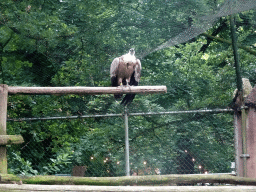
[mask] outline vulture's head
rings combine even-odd
[[[132,48],[129,50],[129,54],[133,56],[134,54],[135,56],[135,50],[136,49]]]

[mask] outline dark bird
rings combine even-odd
[[[135,51],[132,47],[132,49],[130,49],[128,54],[123,55],[120,57],[115,58],[112,63],[110,69],[111,81],[111,85],[112,87],[123,86],[138,86],[139,80],[140,80],[141,70],[141,63],[139,59],[136,59],[135,55]],[[121,104],[126,105],[132,102],[135,96],[135,94],[126,94],[121,103]],[[122,96],[122,94],[115,94],[115,99],[120,99]]]

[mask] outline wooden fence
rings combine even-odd
[[[236,163],[237,175],[243,177],[256,178],[256,85],[253,89],[248,79],[243,79],[243,92],[237,95],[234,101],[235,105],[236,111],[234,119],[235,129],[235,137],[236,159]]]
[[[12,87],[1,83],[0,88],[0,173],[7,174],[7,162],[6,149],[6,145],[19,144],[24,142],[24,141],[21,135],[6,135],[7,109],[8,95],[20,94],[35,95],[58,95],[69,94],[86,95],[91,94],[89,95],[108,94],[128,94],[126,93],[140,94],[167,93],[167,89],[166,86],[131,86],[109,87]]]
[[[236,165],[237,175],[241,177],[247,177],[256,179],[256,115],[256,85],[253,89],[247,79],[243,79],[243,90],[241,93],[237,93],[232,105],[235,109],[234,125],[235,129]],[[165,86],[149,86],[127,87],[53,87],[10,87],[2,84],[0,87],[0,173],[6,175],[7,171],[6,145],[17,144],[24,142],[21,136],[6,135],[7,101],[8,95],[17,94],[58,94],[56,95],[65,94],[78,94],[82,95],[89,94],[113,94],[118,93],[122,94],[131,93],[145,94],[160,93],[166,93],[167,90]]]

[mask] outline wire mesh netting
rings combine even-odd
[[[124,119],[122,113],[116,114],[79,116],[59,116],[44,118],[23,118],[9,119],[8,124],[8,131],[13,134],[19,134],[23,135],[25,142],[21,145],[8,147],[8,154],[9,170],[14,173],[27,175],[34,174],[62,174],[73,175],[75,169],[84,170],[81,174],[88,176],[121,176],[125,175],[125,154]],[[232,171],[231,164],[234,160],[234,145],[233,116],[230,110],[210,110],[180,111],[137,113],[132,113],[132,109],[129,113],[130,175],[181,174],[210,173],[228,173]],[[56,113],[64,112],[59,109]]]
[[[143,95],[136,95],[135,99],[128,107],[131,175],[163,174],[224,173],[231,172],[231,164],[234,160],[233,116],[229,111],[195,111],[199,109],[207,110],[227,108],[230,104],[236,85],[236,78],[230,33],[230,15],[234,13],[242,76],[248,78],[253,86],[256,82],[256,68],[255,59],[256,35],[255,31],[256,21],[256,0],[186,0],[182,1],[172,0],[130,0],[126,1],[114,0],[36,0],[5,0],[0,2],[0,83],[12,86],[49,87],[80,86],[111,87],[109,73],[110,65],[113,59],[126,53],[131,48],[135,48],[137,57],[141,60],[142,70],[140,85],[167,85],[167,94]],[[8,146],[8,172],[25,175],[48,174],[74,174],[79,171],[87,176],[116,176],[125,175],[124,109],[119,101],[115,101],[113,95],[54,95],[11,95],[8,102],[8,113],[7,134],[22,135],[25,140],[24,144]]]

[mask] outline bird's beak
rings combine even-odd
[[[136,51],[132,48],[131,50],[130,48],[130,53],[133,55],[135,52]]]

